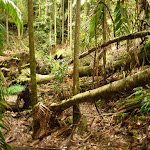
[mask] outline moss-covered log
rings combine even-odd
[[[16,80],[17,80],[17,82],[21,83],[25,83],[30,81],[30,71],[28,67],[27,69],[25,69],[21,70],[21,74],[19,76]],[[55,76],[51,74],[47,75],[36,74],[36,80],[38,84],[45,83],[47,83],[56,78],[55,77]]]
[[[121,105],[122,105],[119,109],[120,112],[125,112],[123,113],[129,112],[134,109],[137,108],[141,107],[141,103],[143,99],[144,100],[145,95],[141,95],[141,96],[130,99],[125,100]]]
[[[131,53],[131,58],[127,57],[125,57],[119,60],[114,61],[110,64],[107,65],[106,70],[108,77],[111,74],[115,73],[118,69],[119,71],[121,70],[125,71],[133,68],[137,65],[137,63],[135,59],[134,52],[132,55]],[[143,51],[138,54],[138,57],[140,65],[144,65],[149,64],[150,56],[150,52],[149,50],[145,51],[147,52]],[[79,75],[80,77],[87,76],[91,76],[93,72],[93,67],[91,66],[83,66],[85,67],[80,67],[79,70]],[[102,73],[102,65],[99,65],[99,73]]]
[[[53,110],[59,111],[62,110],[62,111],[72,106],[73,105],[84,102],[94,102],[100,99],[107,99],[113,95],[113,94],[123,92],[121,91],[131,90],[136,87],[144,85],[150,82],[150,68],[149,68],[145,70],[135,74],[131,76],[129,76],[125,78],[111,83],[103,86],[99,88],[82,93],[78,94],[74,96],[70,99],[61,101],[60,103],[54,103],[50,105],[50,109]]]

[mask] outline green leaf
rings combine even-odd
[[[3,129],[7,130],[7,128],[1,123],[0,122],[0,127]]]
[[[89,38],[90,42],[93,37],[95,32],[95,13],[92,17],[91,21],[90,19],[89,28],[89,32],[90,36]],[[100,4],[98,8],[96,9],[98,9],[97,14],[97,26],[98,26],[101,19],[102,14],[104,6],[103,4]]]
[[[2,7],[10,14],[14,21],[16,25],[16,26],[20,26],[20,29],[22,29],[22,25],[21,12],[18,8],[13,2],[14,1],[8,0],[0,0],[0,7]]]

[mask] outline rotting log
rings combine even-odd
[[[134,109],[136,108],[140,108],[142,104],[141,103],[143,99],[144,101],[144,97],[147,95],[141,95],[141,96],[130,99],[125,100],[120,108],[118,108],[119,111],[124,113],[129,112]]]
[[[150,31],[140,31],[142,32],[137,32],[126,35],[121,36],[108,41],[102,44],[100,44],[98,45],[98,49],[100,49],[116,42],[118,42],[129,39],[130,41],[132,39],[144,37],[150,35]],[[91,49],[83,53],[79,56],[79,60],[80,59],[88,55],[96,50],[95,46],[94,48]],[[73,63],[73,61],[72,59],[69,63],[69,64]]]
[[[109,84],[103,86],[99,88],[82,93],[78,94],[67,100],[64,100],[59,103],[53,103],[49,106],[51,110],[60,111],[62,111],[76,104],[84,102],[94,102],[99,100],[102,99],[102,100],[110,98],[113,94],[122,92],[127,90],[131,90],[136,87],[144,85],[150,82],[150,68],[149,68],[145,70],[135,74],[131,76],[129,76],[123,79],[116,81],[113,82]]]
[[[135,74],[131,76],[129,76],[125,78],[111,83],[103,86],[99,88],[82,93],[78,94],[67,100],[64,100],[58,103],[55,103],[49,104],[46,106],[42,104],[42,102],[37,103],[33,109],[31,114],[26,118],[28,119],[31,115],[33,118],[33,128],[34,130],[33,135],[33,139],[37,139],[42,137],[45,135],[47,135],[47,128],[48,120],[52,120],[51,121],[49,124],[49,128],[53,127],[50,125],[54,124],[55,120],[57,120],[56,117],[57,114],[62,112],[64,110],[76,104],[82,103],[85,102],[93,102],[97,101],[101,99],[104,100],[110,98],[114,94],[116,94],[127,90],[131,90],[136,87],[139,86],[146,85],[144,84],[150,83],[150,68]],[[43,126],[45,126],[44,128],[45,128],[43,133],[41,136],[41,132],[43,129]],[[42,115],[41,116],[41,111],[42,111]],[[50,119],[47,118],[50,117]],[[39,126],[38,127],[38,128],[35,127]],[[40,115],[37,114],[39,114],[40,112]],[[44,110],[44,114],[43,112]],[[48,117],[47,115],[48,113]]]
[[[108,74],[112,74],[114,73],[118,70],[126,71],[127,70],[134,68],[136,66],[137,62],[136,62],[134,54],[131,54],[131,58],[127,57],[125,57],[119,60],[114,61],[110,64],[107,64],[106,71],[108,76],[110,75]],[[145,51],[147,52],[143,51],[139,53],[138,52],[138,57],[140,65],[146,65],[150,63],[146,60],[150,60],[150,52],[149,50]],[[80,77],[87,76],[91,76],[93,72],[93,70],[92,66],[82,66],[84,67],[80,67],[79,70],[79,75]],[[102,73],[102,66],[100,63],[99,68],[99,72]],[[144,63],[142,62],[145,61]]]
[[[36,74],[36,80],[38,84],[46,83],[50,82],[50,81],[55,79],[55,76],[51,74],[47,75]],[[20,72],[22,72],[18,78],[16,80],[20,83],[26,83],[30,81],[30,73],[29,69],[25,69]]]

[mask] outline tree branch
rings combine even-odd
[[[142,32],[137,32],[126,35],[121,36],[108,41],[106,43],[100,44],[98,46],[99,50],[100,49],[116,42],[118,42],[129,39],[131,40],[132,39],[144,37],[148,35],[150,35],[150,31],[140,31]],[[79,60],[80,59],[88,55],[96,50],[95,46],[94,48],[90,49],[90,50],[83,53],[79,56]],[[69,64],[73,63],[73,61],[72,59],[69,63]]]

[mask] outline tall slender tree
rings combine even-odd
[[[49,43],[50,46],[50,50],[51,50],[51,47],[52,43],[51,45],[52,39],[52,33],[51,35],[52,31],[51,27],[52,29],[51,24],[51,13],[50,14],[49,19],[49,39],[50,45]],[[50,11],[51,12],[51,6],[50,4],[49,6],[49,13]],[[51,57],[51,51],[50,51],[50,59]]]
[[[70,0],[68,0],[68,42],[70,45],[69,39],[70,41]]]
[[[57,15],[56,11],[57,9],[56,0],[54,2],[54,28],[55,42],[55,47],[56,49],[57,39],[57,31],[56,26],[57,28],[56,23],[56,16],[57,18],[56,14]]]
[[[107,35],[106,30],[106,8],[104,5],[103,12],[103,43],[107,42],[106,41],[106,33]],[[106,84],[106,49],[104,46],[103,50],[104,48],[103,57],[103,76],[104,84]],[[105,3],[105,0],[102,1]]]
[[[18,26],[17,30],[18,28],[18,38],[20,39],[21,34],[20,31],[20,26]],[[18,0],[17,1],[17,8],[19,4]]]
[[[62,44],[64,44],[64,0],[62,0]]]
[[[70,48],[72,51],[72,0],[70,0]]]
[[[79,93],[79,37],[80,33],[79,35],[80,31],[80,7],[81,3],[80,5],[81,1],[79,0],[77,0],[76,16],[75,29],[75,34],[74,49],[74,66],[73,81],[73,94],[75,95]],[[73,123],[75,126],[78,122],[80,118],[80,111],[78,105],[74,105],[73,108]]]
[[[48,4],[48,0],[46,0],[45,7],[45,23],[47,20],[47,16]]]
[[[29,42],[30,58],[30,71],[31,83],[30,81],[31,87],[31,92],[32,108],[37,102],[37,89],[36,74],[36,67],[35,58],[34,43],[34,35],[33,20],[33,2],[32,0],[28,0],[28,18],[29,34]]]

